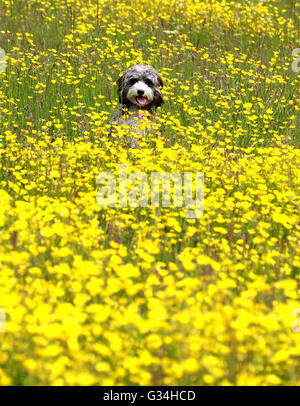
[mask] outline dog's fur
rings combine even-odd
[[[163,88],[163,81],[161,77],[153,67],[146,65],[134,65],[127,70],[117,81],[120,106],[111,119],[111,134],[115,125],[120,125],[125,124],[135,129],[135,134],[141,134],[137,127],[139,127],[145,115],[151,120],[153,120],[155,115],[156,109],[164,103],[161,91],[162,86]],[[131,146],[136,147],[136,140],[134,137],[130,140],[133,141]]]

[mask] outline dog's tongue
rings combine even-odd
[[[137,100],[140,105],[142,105],[146,104],[146,98],[140,97],[138,97]]]

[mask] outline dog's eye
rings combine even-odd
[[[146,79],[145,82],[146,85],[150,87],[154,86],[153,85],[153,83],[150,79]]]
[[[136,83],[137,83],[137,79],[132,78],[131,80],[130,78],[129,85],[132,86]]]

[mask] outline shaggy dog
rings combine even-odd
[[[136,135],[140,135],[144,133],[139,128],[143,120],[143,116],[147,116],[152,122],[154,119],[156,108],[163,104],[163,100],[161,92],[161,88],[163,87],[163,82],[161,77],[153,67],[146,65],[134,65],[127,70],[117,81],[120,106],[111,119],[111,129],[110,133],[112,134],[115,125],[128,125]],[[133,148],[137,146],[136,137],[130,137],[130,143]]]

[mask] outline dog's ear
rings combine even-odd
[[[153,103],[152,105],[156,108],[161,106],[164,102],[160,89],[163,88],[163,81],[160,75],[157,72],[157,81],[158,87],[157,85],[154,89],[154,99],[152,103]]]
[[[164,102],[163,98],[161,94],[159,94],[156,104],[156,107],[160,107]]]
[[[153,106],[154,104],[155,108],[160,107],[164,102],[162,95],[159,88],[155,88],[154,95]]]
[[[158,73],[157,75],[157,80],[158,86],[155,90],[155,96],[154,101],[155,107],[160,107],[164,102],[160,89],[163,88],[163,81],[160,75]]]
[[[118,88],[118,94],[120,103],[123,103],[123,99],[124,83],[124,75],[123,75],[117,80],[116,84],[117,82]]]
[[[163,81],[160,75],[158,75],[158,79],[157,77],[159,87],[163,88]]]

